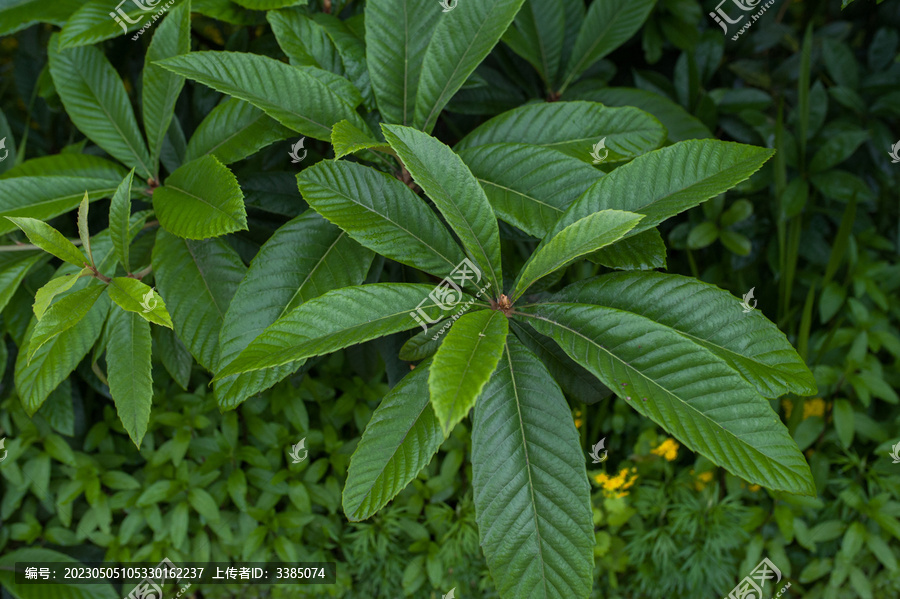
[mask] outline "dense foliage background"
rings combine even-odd
[[[776,156],[744,184],[661,225],[668,252],[667,272],[693,276],[741,296],[754,287],[757,307],[783,330],[815,375],[819,394],[771,401],[811,465],[818,497],[803,497],[752,487],[684,448],[623,402],[610,397],[589,405],[568,398],[585,453],[603,437],[610,457],[601,465],[589,464],[596,541],[593,597],[722,597],[765,556],[780,567],[794,597],[884,599],[900,596],[900,468],[888,455],[900,438],[900,167],[888,154],[900,137],[900,2],[778,1],[736,41],[708,16],[715,2],[658,0],[639,31],[574,82],[551,80],[510,48],[522,43],[509,31],[443,111],[432,134],[451,145],[489,117],[526,103],[584,100],[644,109],[666,125],[669,142],[710,137],[776,149]],[[457,597],[497,597],[480,548],[473,504],[470,423],[463,419],[425,470],[389,506],[365,522],[348,522],[340,505],[349,459],[375,406],[411,366],[395,357],[409,333],[327,355],[233,410],[222,412],[212,394],[211,378],[168,329],[154,327],[153,410],[139,450],[120,424],[98,356],[85,358],[33,416],[27,415],[12,377],[16,356],[31,318],[35,294],[57,271],[48,259],[16,247],[25,237],[6,226],[0,247],[0,423],[8,455],[0,467],[0,552],[42,547],[88,561],[263,561],[338,561],[338,584],[331,587],[193,588],[194,597],[439,597],[455,586]],[[0,164],[0,215],[4,215],[3,179],[42,172],[42,163],[25,161],[61,154],[105,155],[71,123],[47,68],[51,37],[85,1],[65,0],[46,7],[36,22],[20,19],[25,1],[0,7],[0,133],[10,154]],[[287,156],[297,135],[272,121],[258,123],[253,147],[230,147],[231,166],[244,192],[251,227],[222,238],[246,265],[278,226],[306,209],[293,175],[335,154],[330,144],[307,139],[308,157],[294,165]],[[269,19],[250,2],[193,0],[190,18],[191,49],[245,52],[283,58]],[[174,123],[160,143],[161,161],[169,173],[188,155],[201,155],[188,144],[202,120],[229,97],[189,81],[177,99]],[[150,32],[95,39],[122,79],[131,101],[137,106]],[[360,28],[365,2],[313,0],[292,10],[304,15],[331,14],[345,20],[344,35]],[[563,272],[551,285],[569,284],[606,270],[584,261]],[[132,248],[133,264],[150,263],[154,227],[147,225]],[[327,45],[335,23],[320,18],[302,37]],[[93,202],[89,226],[95,232],[105,229],[108,200]],[[332,51],[333,69],[358,78],[352,55]],[[292,465],[285,451],[305,437],[310,459]],[[72,214],[50,221],[70,239],[79,237]],[[504,225],[503,236],[525,245],[527,236]],[[14,592],[0,571],[4,596]]]

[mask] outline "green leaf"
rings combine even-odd
[[[161,226],[175,235],[188,239],[203,239],[247,229],[247,221],[242,192],[236,178],[231,171],[214,157],[207,155],[183,165],[168,177],[164,185],[156,189],[153,194],[153,204]]]
[[[131,192],[133,181],[134,169],[125,177],[121,182],[111,200],[109,218],[109,228],[111,239],[119,260],[127,272],[130,272],[129,259],[129,250],[132,238],[130,231],[131,207]]]
[[[205,518],[206,522],[217,522],[220,518],[220,513],[217,504],[211,495],[203,489],[194,487],[188,491],[188,501],[195,511]]]
[[[151,343],[150,324],[135,312],[114,309],[111,313],[108,326],[110,331],[106,354],[109,387],[119,418],[134,444],[139,450],[148,426],[153,395],[151,368]],[[109,295],[113,296],[111,285]]]
[[[234,0],[236,4],[252,10],[269,10],[307,4],[309,0]]]
[[[375,98],[384,122],[413,125],[416,106],[416,98],[426,50],[443,13],[435,5],[415,0],[373,0],[366,5],[365,22],[365,36],[368,69]]]
[[[636,410],[659,424],[692,451],[698,452],[737,476],[770,489],[808,495],[815,495],[815,487],[809,467],[784,426],[763,397],[718,356],[669,327],[638,315],[613,308],[575,304],[556,304],[518,310],[537,331],[552,337],[570,357],[580,363]]]
[[[24,568],[24,564],[59,562],[69,568],[83,566],[81,562],[63,553],[43,548],[33,547],[7,551],[0,559],[0,586],[11,593],[15,599],[118,599],[119,595],[110,583],[74,583],[59,581],[51,585],[29,583],[21,585],[15,581],[15,568]],[[52,10],[52,5],[42,4],[43,11]]]
[[[566,71],[566,78],[561,87],[562,91],[595,62],[601,59],[620,46],[639,30],[657,1],[655,0],[595,0],[591,4],[584,22],[578,35]]]
[[[474,500],[481,544],[493,580],[503,597],[534,597],[561,599],[587,599],[592,585],[594,532],[592,522],[590,492],[583,453],[569,407],[551,376],[536,357],[511,336],[497,368],[475,407],[472,437],[472,456]]]
[[[28,27],[36,23],[50,23],[61,26],[65,24],[74,11],[84,4],[86,0],[60,0],[51,4],[37,0],[20,0],[14,3],[6,3],[0,7],[0,36],[6,36]]]
[[[15,226],[3,217],[24,216],[48,220],[77,208],[87,190],[91,201],[110,196],[115,190],[118,183],[103,179],[61,176],[45,176],[39,177],[25,176],[20,178],[0,179],[0,235],[15,230]]]
[[[77,222],[80,239],[89,259],[93,266],[94,261],[90,245],[90,235],[88,225],[89,201],[89,197],[86,191],[79,207],[77,218]]]
[[[199,125],[189,141],[184,159],[186,163],[207,155],[212,155],[222,163],[227,165],[243,159],[276,142],[289,137],[295,133],[282,125],[259,109],[248,103],[234,98],[228,98],[211,111]]]
[[[55,296],[68,290],[78,282],[79,278],[90,273],[90,269],[85,269],[77,274],[67,274],[52,279],[36,292],[33,307],[33,311],[38,321],[40,321]]]
[[[298,184],[303,198],[321,215],[345,231],[356,241],[379,254],[442,278],[449,275],[465,256],[449,232],[430,208],[405,185],[395,178],[369,167],[345,161],[322,161],[298,174]]]
[[[560,9],[560,2],[541,0],[526,0],[514,19],[514,24],[507,29],[502,39],[515,52],[530,63],[538,72],[544,82],[546,90],[551,90],[559,69],[565,38],[565,12]]]
[[[159,63],[163,67],[222,92],[248,102],[261,109],[285,126],[312,138],[329,141],[332,125],[342,120],[347,120],[362,131],[368,127],[355,110],[359,103],[358,93],[348,81],[336,75],[311,67],[292,67],[271,58],[255,54],[218,51],[203,51],[168,59]],[[347,98],[354,100],[348,104]]]
[[[480,183],[494,211],[500,219],[538,238],[544,237],[571,203],[589,188],[603,173],[582,161],[551,148],[515,143],[498,143],[478,146],[461,151],[459,155]]]
[[[448,147],[436,139],[420,131],[396,125],[382,125],[386,140],[396,152],[409,172],[437,207],[462,242],[467,252],[484,273],[497,292],[502,289],[499,231],[497,221],[483,190],[461,159]]]
[[[504,348],[509,327],[506,315],[499,311],[491,310],[482,310],[461,316],[452,327],[435,355],[430,368],[428,384],[431,403],[443,430],[446,435],[469,413],[497,365]]]
[[[42,179],[57,177],[95,179],[105,180],[114,188],[127,173],[127,169],[114,162],[97,156],[67,152],[30,159],[16,166],[0,176],[0,180],[25,177],[38,177]]]
[[[785,394],[813,395],[818,391],[814,377],[780,330],[759,311],[744,313],[739,300],[726,291],[692,278],[655,272],[635,273],[626,272],[607,275],[579,282],[565,288],[553,297],[553,301],[600,305],[639,315],[671,328],[719,357],[748,381],[765,397],[775,398]]]
[[[431,319],[440,313],[440,304],[427,295],[434,290],[429,285],[394,283],[379,283],[337,289],[303,303],[268,327],[233,361],[220,370],[215,381],[234,374],[278,366],[313,356],[325,354],[370,340],[419,326],[410,315],[416,309]]]
[[[55,229],[42,221],[25,217],[6,217],[22,230],[33,244],[62,260],[70,263],[81,268],[87,264],[85,257],[75,245]]]
[[[573,204],[555,225],[555,233],[587,215],[605,209],[615,209],[635,212],[646,216],[629,234],[634,235],[654,227],[670,217],[723,193],[758,170],[773,154],[772,150],[717,140],[690,140],[648,153],[616,169],[598,181]]]
[[[575,259],[614,243],[636,226],[643,216],[634,213],[615,210],[602,210],[577,221],[544,242],[538,250],[534,252],[526,262],[515,282],[511,294],[511,300],[515,301],[533,284],[543,277],[565,266]]]
[[[628,160],[660,147],[666,138],[666,130],[654,117],[633,107],[610,108],[598,103],[577,101],[533,104],[506,111],[482,124],[461,140],[455,147],[456,151],[494,143],[521,143],[549,147],[589,163],[593,163],[592,151],[595,144],[604,139],[609,153],[604,162],[609,163]]]
[[[649,229],[636,235],[622,239],[611,246],[606,247],[591,255],[589,259],[608,268],[623,270],[648,270],[666,267],[666,246],[659,232],[655,229]]]
[[[374,139],[370,133],[362,131],[345,120],[335,124],[332,130],[331,137],[331,141],[335,154],[335,161],[347,155],[358,152],[362,150],[374,148],[384,152],[394,153],[389,146]]]
[[[214,371],[218,358],[218,339],[229,304],[247,270],[235,251],[222,240],[214,239],[196,242],[183,239],[159,230],[153,250],[152,265],[159,292],[168,299],[167,306],[176,334],[199,363],[209,371]]]
[[[635,88],[584,86],[578,85],[570,88],[565,97],[570,100],[590,100],[611,107],[630,106],[645,111],[658,119],[667,130],[669,142],[676,142],[689,139],[712,138],[712,134],[706,126],[682,107],[664,96],[654,92]]]
[[[375,106],[369,73],[366,61],[366,48],[363,40],[355,35],[348,24],[334,15],[319,12],[312,15],[313,20],[325,31],[338,52],[345,72],[340,74],[344,75],[350,80],[360,93],[367,108],[374,110]]]
[[[93,285],[66,295],[54,304],[43,314],[43,318],[36,325],[28,343],[27,356],[29,362],[40,347],[46,343],[77,324],[80,320],[86,316],[105,289],[104,285]]]
[[[278,43],[282,50],[289,58],[292,65],[299,66],[311,66],[343,76],[345,72],[339,51],[323,27],[316,22],[308,15],[296,10],[269,11],[266,16]],[[363,102],[361,96],[358,102]]]
[[[496,44],[513,20],[525,0],[496,0],[490,3],[478,2],[459,3],[454,10],[441,15],[422,59],[422,67],[416,94],[414,120],[416,127],[428,132],[433,129],[442,110]]]
[[[810,162],[809,169],[811,173],[817,173],[829,170],[848,159],[869,137],[868,131],[864,130],[840,132],[830,137],[815,154]]]
[[[27,274],[35,264],[49,258],[44,252],[32,251],[25,251],[21,252],[6,252],[0,253],[0,313],[4,309]]]
[[[186,0],[166,16],[155,31],[146,55],[142,79],[142,103],[144,127],[147,134],[151,162],[156,168],[154,175],[158,175],[158,163],[164,140],[174,114],[175,103],[184,85],[184,78],[157,66],[155,62],[168,58],[189,53],[191,30],[190,16],[191,8],[190,0]]]
[[[686,243],[688,248],[696,250],[707,247],[716,241],[719,236],[719,230],[715,223],[710,221],[706,221],[693,227],[688,235]]]
[[[59,35],[53,35],[48,49],[50,70],[54,85],[67,112],[75,126],[100,147],[126,165],[135,168],[144,176],[150,178],[153,174],[150,157],[142,137],[126,91],[121,79],[100,50],[92,45],[64,50],[59,49]]]
[[[31,356],[30,361],[26,360],[26,351],[21,351],[18,356],[15,368],[15,386],[27,413],[31,416],[38,410],[49,395],[61,382],[67,378],[88,352],[100,335],[110,303],[106,298],[100,298],[86,316],[73,326],[47,342]],[[97,281],[95,287],[101,290],[105,287]]]
[[[110,299],[125,311],[135,313],[150,322],[173,329],[172,321],[162,298],[147,285],[136,279],[128,277],[114,277],[109,283],[109,291]]]
[[[429,462],[437,452],[445,437],[442,433],[429,400],[428,387],[429,363],[422,363],[403,378],[382,400],[374,411],[352,456],[343,493],[343,509],[350,521],[362,521],[374,515],[408,485]]]
[[[66,21],[60,35],[60,48],[83,46],[126,35],[129,32],[149,26],[153,21],[153,17],[167,2],[160,0],[149,10],[142,10],[136,3],[128,2],[110,5],[106,0],[89,0]],[[130,21],[119,17],[119,9],[127,15]],[[180,4],[181,0],[174,0],[175,5]],[[119,18],[121,25],[113,17]],[[142,2],[146,7],[149,2]],[[127,32],[122,26],[127,27]]]
[[[219,367],[226,365],[235,358],[267,327],[299,305],[330,290],[360,284],[364,281],[374,256],[372,252],[352,240],[347,234],[325,220],[314,211],[310,210],[280,227],[262,247],[251,263],[231,302],[219,334]],[[271,370],[247,373],[217,381],[214,386],[219,407],[231,410],[252,395],[268,388],[299,367],[300,363],[296,362]]]

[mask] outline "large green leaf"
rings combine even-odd
[[[14,2],[6,2],[0,6],[0,36],[7,36],[25,28],[35,23],[50,23],[62,26],[76,10],[88,0],[58,0],[50,4],[40,0],[19,0]]]
[[[720,357],[752,384],[765,397],[775,398],[785,394],[814,395],[817,389],[814,377],[781,331],[759,311],[743,312],[740,301],[726,291],[693,278],[652,272],[644,273],[622,272],[578,282],[565,288],[554,296],[554,301],[601,305],[641,315],[671,328]]]
[[[343,508],[350,521],[365,520],[377,512],[407,486],[428,463],[438,450],[444,438],[429,399],[428,388],[429,362],[419,365],[389,392],[374,411],[352,456],[343,493]]]
[[[151,341],[150,324],[137,313],[114,308],[109,317],[109,337],[106,355],[110,393],[115,403],[118,415],[135,446],[139,449],[149,422],[153,393],[151,370]]]
[[[461,159],[450,148],[431,136],[411,128],[397,125],[382,125],[386,140],[396,152],[411,175],[435,204],[461,241],[468,254],[485,274],[498,294],[502,288],[502,276],[500,254],[499,231],[497,221],[483,190]]]
[[[153,205],[161,226],[169,232],[187,239],[203,239],[248,229],[242,191],[234,174],[213,156],[207,155],[181,166],[167,178],[165,184],[153,192]]]
[[[553,229],[557,232],[589,214],[604,209],[617,209],[639,213],[647,216],[632,230],[631,235],[650,229],[672,216],[697,205],[728,190],[757,171],[774,154],[773,150],[717,140],[689,140],[640,156],[633,161],[616,169],[596,183],[569,207]]]
[[[10,592],[15,599],[118,599],[119,595],[110,583],[92,583],[84,584],[80,581],[76,583],[59,581],[50,585],[36,584],[32,581],[26,584],[20,584],[15,581],[14,569],[18,568],[23,574],[27,564],[60,562],[72,567],[84,566],[81,562],[63,553],[38,547],[33,547],[7,551],[0,559],[0,586]]]
[[[344,161],[322,161],[298,174],[298,185],[304,199],[320,214],[345,231],[359,243],[384,256],[442,278],[449,275],[465,256],[449,232],[430,208],[405,185],[395,178],[369,167]]]
[[[346,79],[313,67],[294,67],[264,56],[246,53],[216,51],[196,52],[159,62],[163,67],[222,92],[246,101],[261,109],[285,126],[312,138],[329,141],[332,125],[342,120],[346,120],[365,131],[367,126],[355,109],[361,99],[355,88]]]
[[[538,238],[544,237],[571,203],[589,188],[603,173],[579,160],[554,149],[519,143],[500,143],[479,146],[460,151],[459,155],[482,186],[494,211],[500,219]]]
[[[428,133],[432,130],[442,110],[495,45],[513,20],[524,0],[495,0],[491,2],[459,2],[455,9],[442,15],[436,26],[423,57],[415,103],[415,125]],[[438,6],[433,6],[432,10],[437,11]]]
[[[474,500],[481,544],[493,579],[501,596],[549,599],[586,599],[590,594],[593,577],[593,530],[590,493],[584,457],[570,410],[558,387],[540,361],[510,335],[498,366],[475,407],[472,435],[472,455]]]
[[[22,251],[18,252],[0,252],[0,313],[4,309],[28,272],[35,264],[48,258],[45,253],[37,251]]]
[[[326,33],[336,48],[341,58],[345,75],[359,91],[367,108],[374,110],[375,106],[368,67],[366,61],[366,49],[363,40],[357,37],[345,21],[332,14],[320,13],[313,13],[313,19]]]
[[[85,317],[105,290],[105,285],[92,285],[80,290],[67,294],[47,309],[40,320],[36,325],[29,339],[27,350],[27,358],[30,363],[35,354],[42,346],[76,325]]]
[[[623,270],[647,270],[666,267],[666,246],[659,232],[655,229],[649,229],[640,233],[623,239],[592,254],[589,259],[608,268]]]
[[[248,103],[234,98],[228,98],[211,111],[202,121],[190,139],[183,159],[188,162],[206,155],[212,155],[224,164],[231,164],[254,154],[259,150],[273,143],[287,138],[294,134],[291,130],[285,127],[259,109]]]
[[[626,41],[639,30],[657,1],[655,0],[595,0],[591,4],[574,46],[566,72],[566,77],[561,89],[565,89],[571,82],[594,63],[607,55]]]
[[[6,217],[22,230],[33,244],[63,261],[68,262],[80,268],[85,266],[87,260],[80,250],[68,239],[51,226],[42,221],[26,217]]]
[[[128,170],[115,162],[97,156],[67,152],[30,159],[12,168],[0,176],[0,180],[18,177],[38,177],[42,178],[57,177],[97,179],[104,179],[115,186],[127,174]]]
[[[345,72],[339,51],[323,27],[317,23],[308,15],[295,10],[269,11],[266,16],[278,43],[282,50],[289,58],[292,65],[316,67],[343,76]]]
[[[149,6],[149,0],[141,2],[151,10],[143,10],[134,2],[111,3],[106,0],[89,0],[66,21],[60,35],[60,49],[78,46],[83,46],[126,35],[129,32],[151,26],[154,22],[153,18],[168,2],[161,0],[153,1],[154,7]],[[122,19],[119,11],[125,12],[129,19]],[[173,5],[179,5],[183,0],[174,0]]]
[[[127,272],[131,273],[129,262],[129,251],[132,238],[130,233],[131,205],[131,193],[134,171],[133,169],[121,182],[111,200],[109,218],[109,228],[111,239],[119,260]]]
[[[368,68],[376,101],[384,122],[412,125],[414,121],[416,98],[425,53],[442,13],[436,5],[418,0],[372,0],[366,4],[365,29]]]
[[[90,274],[90,269],[86,268],[79,273],[74,273],[66,274],[53,278],[35,292],[35,296],[33,306],[33,313],[39,322],[56,296],[69,290],[78,282],[81,277]]]
[[[32,415],[38,410],[49,395],[61,382],[67,378],[91,348],[100,335],[110,303],[107,297],[100,297],[85,317],[76,324],[42,345],[31,357],[30,362],[26,357],[27,351],[20,351],[15,365],[15,387],[28,414]],[[98,281],[93,282],[101,291],[104,286]],[[29,344],[31,330],[24,344]],[[34,319],[31,326],[38,321]]]
[[[643,216],[635,213],[615,210],[604,210],[592,214],[575,222],[545,241],[527,260],[515,282],[511,294],[512,301],[516,300],[534,283],[543,277],[565,266],[575,259],[609,245],[622,238],[625,234],[636,226]]]
[[[537,70],[544,82],[546,91],[551,89],[559,68],[565,39],[565,12],[560,9],[562,3],[558,0],[526,0],[514,20],[514,25],[508,28],[502,38],[515,52],[524,58]]]
[[[126,91],[121,79],[100,50],[92,45],[64,50],[59,49],[59,35],[51,36],[48,53],[50,70],[54,85],[68,114],[75,126],[100,147],[126,165],[134,168],[148,179],[154,174],[149,153],[142,137]]]
[[[578,304],[555,304],[521,308],[519,314],[540,332],[555,339],[566,353],[590,371],[636,410],[659,424],[685,445],[738,476],[771,489],[809,495],[816,493],[809,467],[787,430],[764,398],[720,357],[669,327],[635,314],[611,308]]]
[[[91,201],[104,197],[109,197],[116,189],[118,183],[104,179],[62,176],[58,177],[38,177],[27,176],[0,180],[0,234],[6,233],[15,229],[15,225],[4,217],[20,216],[47,220],[65,213],[77,207],[87,191]]]
[[[229,304],[246,272],[246,268],[235,251],[221,239],[211,239],[200,242],[185,240],[161,230],[157,235],[153,251],[152,266],[160,293],[167,301],[167,308],[178,336],[198,362],[209,371],[214,370],[218,360],[218,339]]]
[[[449,434],[453,427],[468,414],[497,365],[504,348],[509,327],[506,315],[500,311],[482,310],[463,315],[454,323],[433,359],[428,380],[430,399],[436,415],[445,434]]]
[[[220,367],[228,364],[270,325],[302,303],[333,289],[362,284],[374,256],[372,252],[352,240],[347,234],[325,220],[314,211],[309,210],[280,227],[262,247],[251,263],[231,302],[219,335]],[[247,373],[222,379],[214,384],[219,407],[232,409],[253,394],[265,390],[299,367],[301,363],[293,363],[274,369]]]
[[[165,136],[174,115],[175,104],[184,84],[184,78],[156,65],[157,61],[190,52],[190,0],[186,0],[170,12],[156,29],[146,55],[143,73],[142,104],[144,125],[147,136],[151,162],[155,168],[154,175],[158,175],[158,162]]]
[[[110,298],[115,303],[123,310],[137,314],[147,321],[169,328],[173,328],[172,321],[163,299],[144,283],[131,277],[115,277],[110,280],[108,287]]]
[[[609,152],[606,163],[628,160],[660,147],[666,138],[665,128],[652,116],[638,109],[629,107],[611,108],[598,103],[577,101],[533,104],[507,111],[489,120],[464,137],[454,149],[458,151],[487,144],[502,143],[522,143],[550,147],[589,163],[594,162],[591,153],[594,145],[603,139]]]
[[[434,289],[428,285],[396,283],[380,283],[337,289],[303,303],[268,327],[233,361],[220,370],[215,380],[234,374],[278,366],[306,358],[327,353],[418,326],[410,314],[419,309],[432,319],[441,313],[440,304],[428,295]]]

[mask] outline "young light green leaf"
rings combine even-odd
[[[54,85],[71,120],[85,135],[110,154],[128,166],[136,168],[146,178],[153,176],[150,157],[142,137],[124,85],[114,69],[100,50],[92,45],[64,50],[59,49],[59,35],[52,35],[48,51],[50,70]]]
[[[161,226],[169,232],[187,239],[202,239],[214,237],[241,230],[248,230],[242,191],[234,174],[213,156],[207,155],[181,166],[167,178],[165,184],[153,192],[153,204]]]
[[[186,0],[177,7],[171,10],[156,29],[146,54],[143,72],[142,104],[144,128],[147,134],[151,163],[155,167],[154,175],[158,176],[158,163],[164,140],[174,113],[175,104],[184,84],[184,78],[158,66],[156,62],[170,57],[187,54],[190,50],[190,19],[191,5],[190,0]]]
[[[109,387],[119,418],[133,443],[139,450],[149,422],[153,393],[151,369],[151,336],[149,323],[135,312],[113,309],[108,324],[110,331],[106,354]]]
[[[198,362],[209,371],[214,371],[218,360],[218,339],[229,304],[246,272],[246,268],[237,253],[221,239],[210,239],[198,242],[183,239],[163,231],[158,232],[153,250],[152,267],[160,294],[168,299],[167,309],[170,313],[175,332]]]
[[[482,145],[461,151],[459,155],[480,183],[494,211],[500,219],[538,238],[543,238],[550,230],[569,205],[602,176],[602,172],[580,160],[551,148],[517,143],[502,143]]]
[[[47,220],[77,208],[87,189],[91,201],[110,196],[115,190],[117,182],[95,178],[60,176],[24,176],[0,180],[0,235],[16,229],[15,225],[1,217],[25,216]],[[28,165],[32,160],[23,164]]]
[[[84,289],[70,293],[62,298],[54,304],[43,314],[43,318],[36,325],[28,343],[27,356],[29,362],[41,346],[77,324],[81,319],[85,317],[106,287],[98,284],[89,286]]]
[[[513,286],[511,297],[512,301],[518,299],[534,282],[566,265],[576,258],[592,252],[616,242],[636,226],[643,216],[635,213],[615,210],[604,210],[592,214],[575,222],[548,239],[532,254],[523,267]]]
[[[350,521],[362,521],[372,516],[390,501],[417,476],[437,452],[445,437],[442,433],[429,400],[428,389],[429,363],[425,362],[405,376],[382,400],[374,411],[352,456],[343,493],[343,509]]]
[[[91,271],[86,268],[77,274],[73,273],[60,276],[52,279],[42,287],[35,294],[35,300],[33,306],[33,311],[38,321],[40,321],[53,299],[58,295],[67,291],[83,276],[89,275]]]
[[[369,167],[345,161],[322,161],[300,173],[297,178],[300,191],[307,202],[324,217],[347,232],[356,241],[379,254],[442,278],[449,275],[465,256],[449,232],[430,208],[405,185],[395,178]]]
[[[129,250],[132,237],[130,231],[131,207],[131,191],[134,173],[134,169],[122,180],[111,200],[109,218],[109,228],[111,239],[119,260],[127,272],[130,272],[129,257]]]
[[[86,191],[78,209],[77,222],[80,239],[90,261],[91,265],[95,265],[90,245],[90,235],[88,227],[89,196]]]
[[[809,467],[787,430],[764,398],[722,359],[672,328],[639,315],[611,308],[578,304],[545,304],[537,307],[518,308],[518,314],[538,331],[553,338],[571,358],[584,366],[636,410],[659,424],[687,447],[750,482],[772,489],[808,495],[815,495],[815,487]]]
[[[590,6],[586,18],[576,39],[566,72],[566,78],[559,91],[565,90],[570,83],[594,63],[610,53],[634,35],[645,21],[657,0],[595,0]]]
[[[33,244],[62,260],[70,263],[81,268],[87,264],[85,257],[75,245],[55,229],[42,221],[26,217],[6,217],[22,230]]]
[[[438,140],[420,131],[397,125],[382,125],[383,130],[387,141],[396,152],[409,172],[441,212],[479,268],[484,272],[498,294],[502,288],[502,276],[500,254],[499,229],[496,218],[482,188],[458,155]]]
[[[211,111],[203,120],[192,135],[187,147],[184,160],[188,162],[206,155],[212,155],[224,164],[231,164],[254,154],[259,150],[275,142],[291,137],[294,133],[251,104],[235,98],[228,98]]]
[[[384,122],[413,125],[416,106],[416,96],[426,50],[442,14],[435,6],[416,0],[373,0],[366,5],[365,32],[368,68],[375,97]]]
[[[720,357],[755,387],[764,397],[775,398],[788,393],[810,396],[817,392],[816,380],[781,331],[758,311],[744,313],[739,300],[726,291],[700,281],[682,276],[651,272],[640,273],[622,272],[581,281],[568,286],[553,297],[553,301],[600,305],[641,315],[671,328]]]
[[[428,384],[431,403],[445,436],[468,414],[497,366],[504,349],[509,327],[507,315],[495,310],[483,310],[461,316],[450,329],[433,359],[430,369]]]
[[[50,258],[46,253],[38,251],[28,251],[26,252],[6,252],[0,253],[0,313],[4,309],[27,274],[36,263],[45,261]]]
[[[442,15],[424,53],[415,102],[415,126],[426,132],[431,132],[441,112],[450,100],[489,53],[512,22],[524,0],[496,0],[492,2],[474,2],[460,3],[454,10]]]
[[[335,124],[332,130],[331,141],[335,154],[336,160],[361,150],[374,148],[380,151],[393,154],[393,152],[387,144],[378,141],[368,132],[362,131],[345,120]]]
[[[333,289],[362,284],[374,257],[373,253],[356,242],[347,234],[328,222],[313,210],[309,210],[279,228],[258,252],[229,305],[219,336],[219,365],[226,365],[235,358],[267,327],[302,303]],[[233,409],[248,397],[268,388],[298,368],[302,363],[296,362],[274,369],[247,373],[218,380],[214,386],[219,406],[224,409]]]
[[[546,368],[511,335],[498,366],[475,406],[472,434],[472,456],[474,499],[480,539],[492,578],[503,597],[539,597],[543,599],[586,599],[590,594],[593,577],[594,528],[592,523],[590,491],[582,448],[568,405]]]
[[[109,284],[109,298],[125,311],[136,313],[149,322],[170,328],[173,328],[172,320],[161,297],[152,290],[149,286],[138,280],[130,277],[114,277]]]
[[[411,316],[418,309],[431,321],[442,312],[439,304],[427,295],[434,289],[427,285],[398,283],[377,283],[333,290],[300,305],[268,327],[234,360],[219,371],[214,381],[234,374],[278,366],[306,358],[331,352],[377,338],[419,326]]]
[[[363,131],[367,126],[355,109],[361,99],[353,85],[339,76],[311,67],[293,67],[268,57],[254,54],[218,51],[195,52],[165,60],[159,63],[163,67],[222,92],[246,101],[261,109],[287,127],[308,136],[325,141],[330,140],[331,126],[342,120],[346,120]],[[350,104],[346,98],[354,99]]]

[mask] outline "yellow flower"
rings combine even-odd
[[[658,455],[670,462],[676,459],[678,454],[679,444],[671,438],[668,438],[650,452],[654,454]]]
[[[635,468],[624,468],[616,475],[611,477],[605,473],[598,474],[593,478],[598,484],[602,486],[606,497],[613,498],[620,498],[629,495],[625,490],[631,488],[635,483],[638,476]]]
[[[749,489],[750,491],[755,492],[759,490],[761,488],[760,485],[754,484],[749,487]]]
[[[803,411],[803,418],[804,420],[812,416],[823,416],[825,411],[825,401],[821,398],[815,398],[813,399],[808,399],[804,402]]]
[[[793,405],[791,401],[787,399],[783,399],[781,403],[784,410],[786,419],[790,419],[792,411]]]
[[[574,413],[574,421],[576,428],[580,428],[583,422],[582,417],[582,412],[580,409],[576,409]]]
[[[713,478],[713,471],[705,471],[695,476],[695,484],[694,482],[695,489],[699,491],[705,488],[709,482],[711,482]],[[694,475],[694,471],[692,469],[689,474]]]

